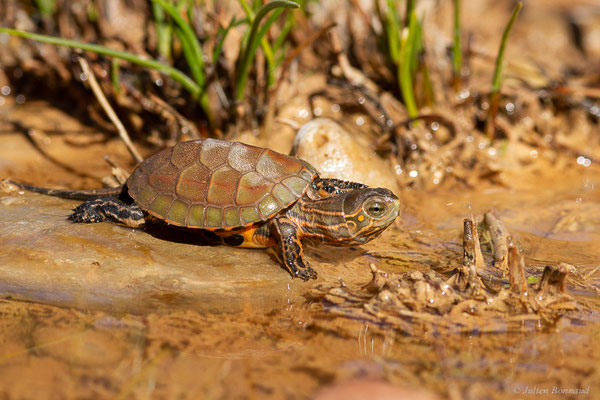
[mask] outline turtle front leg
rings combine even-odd
[[[69,218],[75,222],[80,223],[94,223],[106,221],[110,221],[122,224],[131,227],[137,228],[142,226],[145,222],[145,216],[143,211],[135,204],[129,205],[118,199],[110,197],[99,197],[88,200],[75,208]]]
[[[294,277],[299,277],[305,281],[317,278],[317,274],[304,260],[302,246],[296,225],[287,217],[280,216],[275,218],[271,223],[272,231],[277,240],[277,252],[283,263],[284,268]]]

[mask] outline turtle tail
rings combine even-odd
[[[78,190],[54,189],[41,187],[19,183],[9,180],[5,180],[5,182],[12,184],[24,190],[51,196],[68,199],[79,200],[86,200],[97,197],[105,196],[119,198],[125,188],[125,184],[119,187],[91,190]]]

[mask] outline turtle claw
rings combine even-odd
[[[304,268],[300,269],[296,268],[293,272],[294,273],[294,277],[302,279],[303,281],[307,281],[310,279],[317,279],[317,272],[313,269],[311,267],[305,266]]]
[[[73,213],[69,217],[69,219],[77,223],[92,223],[101,222],[105,220],[105,216],[102,214],[97,206],[98,201],[95,199],[92,201],[88,201],[84,203],[73,209]]]

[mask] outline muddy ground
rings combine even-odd
[[[357,248],[308,247],[305,255],[319,274],[318,282],[292,281],[271,252],[201,245],[187,235],[165,229],[148,232],[108,224],[74,225],[65,218],[77,202],[28,193],[3,184],[0,194],[0,399],[100,398],[245,398],[334,399],[367,394],[381,398],[427,398],[474,399],[553,398],[600,399],[600,152],[600,125],[589,109],[600,96],[574,94],[567,112],[549,111],[519,85],[508,83],[509,99],[525,99],[516,116],[504,115],[501,120],[502,139],[491,143],[476,131],[471,108],[444,101],[433,110],[452,119],[458,131],[456,138],[405,160],[387,146],[368,154],[389,169],[380,175],[397,191],[403,205],[400,217],[379,239]],[[394,323],[393,311],[380,306],[380,314],[368,314],[378,295],[367,294],[373,267],[402,278],[416,271],[446,280],[457,274],[463,263],[463,220],[472,215],[478,220],[494,207],[523,255],[529,294],[534,293],[546,266],[571,265],[564,290],[547,296],[568,296],[569,307],[517,312],[513,310],[500,317],[466,310],[448,313],[452,322],[475,318],[477,323],[465,329],[439,323],[446,315],[431,307],[424,321],[416,318]],[[26,98],[13,91],[0,98],[0,177],[49,187],[97,188],[112,169],[103,158],[105,154],[128,171],[136,165],[109,125],[100,127],[80,112],[70,112],[52,87],[36,97],[29,87]],[[593,2],[527,2],[507,51],[513,67],[529,63],[539,66],[535,78],[570,76],[579,86],[598,89],[600,60],[598,6]],[[375,143],[385,134],[363,109],[339,107],[351,96],[328,82],[320,71],[299,72],[285,92],[270,131],[249,129],[243,121],[229,129],[225,136],[289,152],[297,127],[319,115],[337,120],[363,143]],[[476,33],[476,51],[485,55],[474,59],[473,87],[490,76],[493,66],[485,54],[493,54],[512,3],[481,2],[464,11],[465,30]],[[494,269],[489,242],[482,236],[485,269],[504,290],[510,287],[509,276]],[[449,36],[451,20],[442,16],[451,9],[440,5],[426,34]],[[144,157],[154,153],[164,141],[135,139]],[[573,42],[568,22],[575,18],[584,35],[579,43]],[[310,109],[309,94],[324,88],[331,96],[316,98]],[[414,139],[425,127],[416,125],[402,135]],[[551,138],[533,135],[543,127],[553,132]],[[372,169],[368,161],[357,161],[356,170]],[[509,68],[522,81],[533,82]],[[367,296],[362,300],[350,297],[354,293]],[[316,61],[309,53],[303,62]],[[549,309],[552,318],[541,318]],[[331,2],[322,5],[331,12]]]

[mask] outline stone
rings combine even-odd
[[[375,187],[384,187],[390,189],[396,194],[400,194],[400,189],[394,175],[392,164],[376,155],[371,146],[371,141],[363,134],[351,134],[336,122],[327,118],[317,118],[303,125],[296,134],[291,154],[307,161],[319,171],[322,177],[335,178],[363,183]]]
[[[290,278],[288,273],[281,268],[271,251],[203,245],[197,235],[167,227],[138,230],[110,223],[76,224],[66,219],[69,213],[79,202],[28,193],[11,192],[0,197],[0,296],[55,305],[120,312],[145,312],[180,306],[188,307],[203,311],[223,312],[234,311],[249,307],[266,310],[280,308],[292,299],[299,300],[308,287],[301,282]]]

